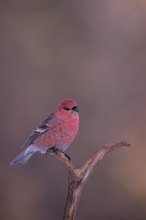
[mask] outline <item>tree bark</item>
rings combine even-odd
[[[68,191],[66,203],[65,207],[63,220],[74,220],[82,191],[86,182],[93,171],[98,162],[108,153],[114,150],[124,146],[130,146],[129,142],[121,141],[119,142],[111,143],[100,147],[83,165],[83,166],[78,169],[75,169],[74,165],[72,163],[65,154],[59,151],[58,151],[52,154],[62,162],[64,166],[68,172]]]

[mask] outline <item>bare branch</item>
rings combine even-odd
[[[87,160],[82,167],[83,168],[80,168],[81,171],[83,176],[87,175],[88,172],[88,176],[92,172],[94,168],[97,164],[105,155],[106,154],[114,150],[124,146],[130,146],[130,144],[129,143],[124,141],[119,141],[121,142],[116,142],[112,143],[102,146],[94,153],[92,157]]]
[[[79,201],[83,188],[89,177],[92,173],[95,167],[100,160],[108,153],[114,150],[124,146],[128,147],[131,145],[127,142],[123,141],[119,141],[119,142],[112,143],[102,146],[85,162],[81,168],[75,169],[74,165],[72,163],[65,154],[59,151],[58,152],[52,154],[58,159],[61,161],[68,172],[68,181],[69,179],[68,188],[68,192],[66,204],[64,213],[64,217],[63,220],[74,220]]]

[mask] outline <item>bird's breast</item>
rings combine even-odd
[[[50,130],[49,130],[43,134],[36,140],[35,144],[39,147],[47,147],[49,148],[54,146],[60,149],[61,150],[65,150],[71,143],[74,139],[77,133],[79,125],[79,121],[78,118],[74,119],[66,120],[67,121],[62,120],[58,121],[52,126]]]

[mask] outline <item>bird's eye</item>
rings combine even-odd
[[[68,107],[64,106],[63,109],[67,111],[70,110]]]
[[[71,109],[74,111],[79,112],[79,110],[77,106],[75,106]]]

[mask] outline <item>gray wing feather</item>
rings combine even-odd
[[[48,131],[50,129],[49,124],[50,123],[51,125],[53,117],[51,114],[49,117],[42,122],[42,124],[35,129],[26,141],[22,147],[26,147],[32,144],[33,144],[36,139],[37,138],[41,135]]]

